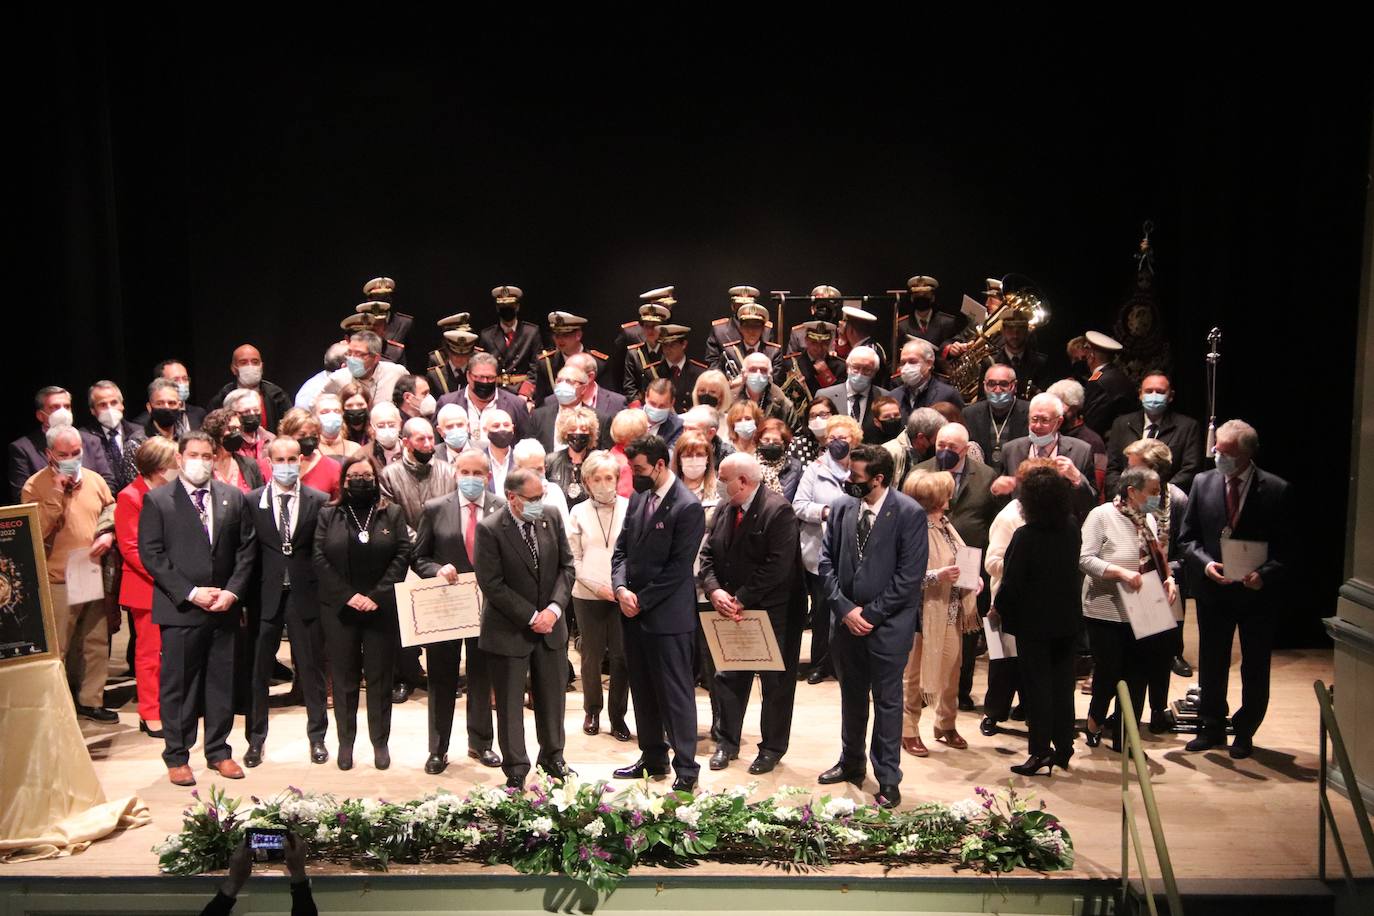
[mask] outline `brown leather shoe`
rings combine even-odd
[[[584,716],[583,732],[590,736],[594,736],[600,733],[599,713],[589,713]]]
[[[196,780],[190,767],[186,765],[168,768],[168,778],[171,783],[178,786],[192,786],[196,785]]]
[[[925,758],[930,753],[919,736],[902,738],[902,745],[905,750],[915,756]]]
[[[954,749],[967,749],[968,746],[966,740],[961,737],[956,730],[952,729],[946,731],[942,731],[937,729],[935,733],[935,739]]]
[[[245,774],[241,766],[230,758],[227,758],[209,766],[223,777],[229,779],[240,779],[244,778]]]

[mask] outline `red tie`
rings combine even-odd
[[[1237,477],[1227,478],[1226,491],[1226,506],[1229,526],[1234,529],[1239,511],[1239,481]]]
[[[474,545],[478,506],[476,503],[469,503],[467,507],[469,512],[464,534],[465,547],[470,567],[474,562]]]
[[[737,532],[742,522],[744,515],[744,511],[743,507],[737,507],[736,509],[734,523],[734,531]]]
[[[514,330],[505,332],[505,339],[506,347],[508,348],[512,345],[514,334]]]

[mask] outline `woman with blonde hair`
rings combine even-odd
[[[697,378],[692,391],[692,405],[705,404],[715,408],[723,417],[735,401],[729,381],[723,372],[716,370],[707,370]]]
[[[724,415],[727,439],[736,451],[751,455],[755,453],[759,429],[765,418],[763,411],[752,401],[746,398],[735,402]]]
[[[915,471],[904,482],[903,491],[918,502],[927,514],[929,545],[927,570],[923,585],[922,617],[905,670],[903,748],[917,757],[929,756],[918,729],[924,705],[936,706],[935,740],[955,749],[966,749],[968,744],[956,731],[958,683],[964,633],[976,632],[981,626],[975,600],[982,587],[981,579],[973,589],[960,588],[955,584],[960,575],[956,557],[964,542],[946,515],[955,490],[955,480],[950,472]]]
[[[643,410],[636,408],[628,408],[618,412],[612,420],[610,426],[610,433],[614,444],[608,451],[615,458],[620,469],[620,475],[617,490],[619,495],[629,498],[633,493],[633,475],[630,469],[629,461],[625,454],[625,448],[631,442],[648,432],[648,418]]]

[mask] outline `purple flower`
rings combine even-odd
[[[590,852],[586,846],[580,846],[578,850],[578,856],[581,861],[588,861],[590,857]]]
[[[299,788],[292,785],[288,785],[287,789],[292,793],[298,797],[302,797],[304,793]]]
[[[207,807],[207,813],[211,820],[218,821],[218,814],[217,809],[213,806]]]
[[[594,855],[599,859],[604,860],[608,860],[611,858],[611,854],[599,847],[594,849]]]
[[[610,785],[604,785],[602,788],[602,794],[611,793],[615,791],[614,787]]]
[[[804,805],[802,811],[801,824],[807,824],[811,822],[813,814],[810,805]]]
[[[201,798],[199,794],[198,789],[193,789],[190,794],[194,798],[198,800]]]
[[[250,800],[255,804],[261,804],[260,799],[256,796],[250,794]]]
[[[633,826],[638,827],[643,823],[644,819],[642,813],[636,810],[631,812],[630,819]]]
[[[696,841],[699,835],[696,831],[692,830],[688,830],[684,832],[684,836],[688,839],[692,841]]]
[[[624,844],[627,850],[633,851],[636,845],[636,839],[632,836],[628,835],[623,838]]]
[[[610,805],[603,803],[597,807],[597,813],[602,814],[610,814],[612,811]]]
[[[337,814],[336,818],[338,825],[342,827],[342,826],[346,824],[347,818],[346,813],[340,810]]]
[[[974,788],[975,793],[981,796],[988,797],[992,794],[986,789],[986,788],[979,786]]]

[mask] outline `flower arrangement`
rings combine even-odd
[[[1049,871],[1073,865],[1072,839],[1057,819],[1010,788],[1004,794],[976,788],[977,797],[951,805],[928,803],[900,812],[788,786],[765,798],[750,802],[756,784],[697,794],[651,792],[646,781],[619,790],[610,784],[554,780],[539,772],[526,791],[476,786],[463,796],[441,791],[405,803],[311,794],[292,787],[275,798],[245,806],[213,785],[206,800],[193,791],[194,804],[185,810],[182,830],[154,848],[164,874],[191,875],[224,868],[247,827],[285,827],[309,842],[313,859],[384,869],[393,861],[412,863],[470,861],[507,865],[526,875],[564,874],[602,893],[611,891],[638,864],[682,864],[705,859],[747,862],[790,862],[819,868],[837,861],[880,861],[894,864],[946,862],[992,873],[1024,868]]]

